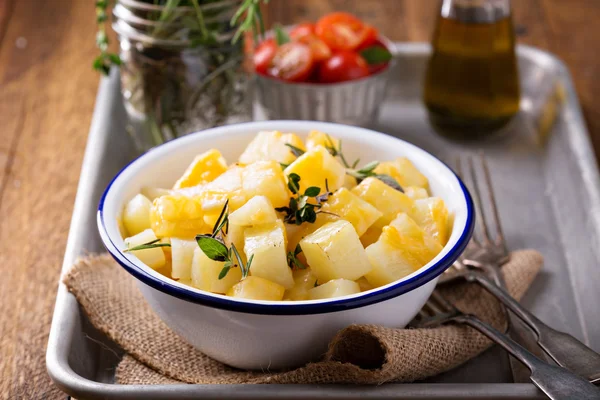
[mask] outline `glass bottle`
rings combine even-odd
[[[443,135],[461,139],[474,139],[484,137],[506,125],[519,110],[520,91],[515,46],[515,38],[509,0],[443,0],[432,42],[433,52],[427,67],[424,92],[424,101],[429,113],[430,122]]]

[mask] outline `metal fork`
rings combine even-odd
[[[437,291],[433,291],[432,295],[420,313],[420,318],[413,321],[411,325],[417,328],[433,327],[453,322],[467,325],[474,328],[502,347],[527,367],[531,371],[529,379],[551,399],[600,399],[600,390],[583,378],[563,368],[546,363],[507,336],[473,315],[463,313]]]
[[[476,207],[480,210],[479,217],[480,231],[483,238],[474,237],[461,257],[457,267],[461,271],[450,279],[455,279],[460,277],[479,284],[499,300],[521,320],[514,319],[512,314],[508,313],[509,321],[509,332],[524,328],[521,321],[532,329],[536,337],[536,342],[556,363],[585,378],[592,382],[600,382],[600,355],[589,348],[571,335],[558,331],[548,326],[513,299],[505,289],[500,268],[503,263],[508,260],[508,253],[505,243],[500,223],[488,166],[483,155],[480,155],[484,179],[489,197],[489,204],[492,211],[492,230],[486,219],[481,200],[481,191],[478,185],[472,158],[467,159],[472,183],[472,193]],[[516,332],[518,339],[523,339],[524,335],[520,332]],[[491,239],[490,230],[495,232],[495,239]],[[459,161],[457,170],[463,176]],[[449,281],[448,276],[444,276],[442,282]],[[475,269],[485,272],[485,275]]]

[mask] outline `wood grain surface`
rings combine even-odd
[[[96,53],[94,45],[95,24],[93,0],[0,0],[0,359],[0,399],[43,399],[66,398],[51,383],[45,371],[44,355],[58,280],[87,134],[91,119],[99,77],[89,67]],[[520,42],[540,47],[558,54],[568,65],[574,77],[596,152],[600,153],[600,107],[594,103],[594,95],[600,92],[600,54],[597,41],[600,36],[600,0],[521,0],[512,3]],[[430,35],[438,5],[435,0],[272,0],[266,11],[269,21],[288,23],[311,19],[331,10],[351,10],[378,27],[392,39],[402,41],[427,41]]]

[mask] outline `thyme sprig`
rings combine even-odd
[[[287,146],[294,155],[294,156],[299,157],[305,153],[305,151],[289,143],[284,144]]]
[[[403,189],[401,186],[394,178],[389,175],[376,173],[375,170],[379,164],[379,161],[374,161],[370,163],[359,169],[347,169],[346,173],[356,178],[358,183],[365,179],[369,177],[373,177],[380,180],[384,183],[393,188],[403,193]]]
[[[295,269],[293,268],[302,269],[306,269],[307,267],[297,257],[302,251],[302,250],[299,244],[297,244],[294,250],[287,253],[287,261],[290,268]]]
[[[301,194],[299,184],[301,177],[295,173],[288,174],[288,187],[295,197],[291,197],[287,207],[279,207],[275,210],[285,213],[284,221],[289,224],[293,224],[300,225],[304,222],[313,223],[316,221],[317,214],[323,212],[320,209],[327,200],[333,193],[329,191],[327,179],[325,182],[326,192],[320,195],[321,189],[316,186],[309,187]],[[308,202],[311,198],[315,199],[316,203]]]
[[[171,247],[171,244],[167,243],[158,243],[162,239],[155,239],[155,240],[145,243],[141,245],[135,246],[131,248],[124,249],[123,252],[127,252],[138,251],[148,249],[163,247]]]
[[[229,200],[227,200],[213,228],[212,234],[204,234],[196,236],[196,240],[200,248],[209,259],[220,262],[224,262],[224,266],[220,272],[218,278],[220,280],[226,277],[231,268],[240,267],[242,274],[242,280],[248,276],[254,255],[251,256],[246,263],[244,263],[236,246],[232,243],[229,248],[225,245],[224,238],[228,231],[228,227],[229,223],[228,218],[229,214],[228,209]]]

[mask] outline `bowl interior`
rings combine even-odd
[[[259,130],[275,130],[298,133],[303,138],[312,130],[324,131],[342,140],[344,153],[349,162],[358,158],[362,160],[361,165],[374,160],[386,161],[402,156],[407,156],[429,180],[432,195],[442,197],[454,219],[454,223],[448,242],[440,254],[429,263],[417,271],[401,280],[371,291],[344,297],[342,299],[358,297],[396,285],[420,274],[427,270],[468,239],[472,222],[470,198],[456,175],[444,164],[422,149],[394,137],[361,128],[329,123],[306,121],[267,121],[226,126],[195,133],[172,141],[154,149],[132,162],[117,175],[105,193],[99,207],[99,224],[102,238],[108,250],[121,261],[145,274],[159,279],[168,285],[217,298],[231,298],[198,290],[170,279],[149,268],[131,254],[120,252],[126,247],[117,226],[123,206],[145,186],[170,188],[197,154],[213,148],[219,149],[229,163],[235,162],[246,146]],[[285,304],[320,303],[339,300],[339,298],[328,300],[314,300],[295,302],[277,302],[246,300],[234,300],[243,302],[281,305]]]

